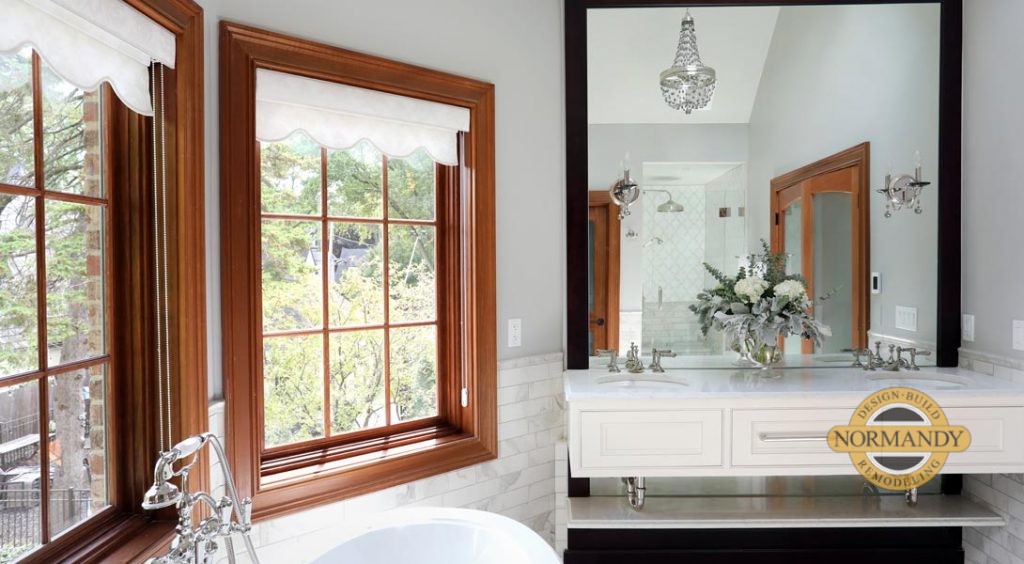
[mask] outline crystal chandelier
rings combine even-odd
[[[660,74],[660,85],[666,103],[674,109],[682,110],[689,115],[693,110],[706,108],[711,101],[715,90],[716,74],[713,68],[705,66],[701,61],[698,49],[693,19],[688,10],[682,21],[678,45],[673,65]]]

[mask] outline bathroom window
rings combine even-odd
[[[390,432],[395,429],[436,422],[438,414],[438,218],[437,163],[422,148],[405,158],[389,158],[366,140],[346,150],[328,150],[300,131],[282,141],[260,144],[261,194],[261,274],[264,450],[271,452],[281,447],[358,433]]]
[[[104,126],[102,97],[100,91],[83,91],[60,79],[30,48],[0,56],[0,327],[0,559],[12,559],[81,524],[108,505],[107,392],[111,361],[108,333],[109,309],[109,203],[102,164]]]
[[[221,107],[232,108],[222,119],[222,275],[225,394],[229,451],[241,494],[252,497],[257,520],[419,479],[496,457],[496,344],[494,266],[493,85],[247,27],[221,23]]]
[[[170,432],[175,441],[207,427],[203,282],[203,167],[177,165],[202,161],[202,48],[201,9],[187,2],[164,3],[151,0],[97,0],[84,7],[78,2],[12,2],[5,4],[6,44],[23,46],[0,54],[0,561],[45,562],[139,561],[174,525],[143,511],[139,504],[152,479],[158,445],[155,404],[153,232],[153,151],[166,154],[170,282],[174,321],[169,357],[175,370]],[[156,99],[168,125],[163,135],[155,135],[150,80],[159,76]],[[205,487],[206,476],[197,473],[191,485]],[[160,14],[161,24],[149,19],[148,14]]]

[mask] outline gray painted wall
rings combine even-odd
[[[883,6],[782,7],[750,121],[750,175],[748,204],[751,210],[770,210],[770,178],[868,140],[871,144],[871,189],[880,187],[891,162],[897,172],[912,172],[914,150],[922,152],[925,178],[934,181],[937,171],[939,15],[937,4]],[[942,187],[934,184],[926,189],[922,216],[906,210],[889,219],[883,218],[884,203],[879,195],[871,193],[871,270],[883,273],[883,294],[872,297],[871,330],[924,343],[935,343],[936,262],[936,191]],[[918,330],[915,334],[894,329],[894,308],[897,304],[918,308]],[[760,238],[769,239],[769,212],[749,216],[748,232],[752,249]]]
[[[349,0],[294,0],[287,2],[249,2],[245,0],[197,0],[204,7],[206,63],[207,284],[209,343],[210,391],[212,398],[222,395],[221,377],[218,86],[218,26],[221,19],[257,26],[355,50],[488,81],[496,84],[496,119],[498,354],[503,359],[561,350],[563,342],[564,198],[564,123],[561,3],[557,0],[522,0],[508,3],[500,0],[411,2],[407,0],[380,0],[373,2]],[[523,347],[507,349],[506,319],[513,317],[523,319]]]
[[[644,187],[642,168],[643,162],[746,162],[748,155],[748,126],[744,124],[683,125],[677,124],[590,124],[588,128],[588,176],[590,190],[603,190],[608,188],[622,175],[621,164],[625,155],[629,152],[632,169],[631,176]],[[620,310],[625,311],[641,311],[643,275],[641,243],[644,239],[641,206],[633,206],[633,213],[622,222],[620,271],[621,297]],[[633,240],[625,240],[625,235],[631,228],[641,236]]]
[[[963,216],[962,220],[963,264],[962,310],[975,315],[975,341],[962,343],[965,348],[1024,360],[1024,352],[1012,350],[1012,319],[1024,319],[1024,299],[1019,292],[1024,288],[1024,262],[1022,258],[1024,231],[1021,226],[1021,214],[1024,209],[1024,158],[1024,115],[1020,103],[1024,80],[1019,72],[1024,43],[1019,27],[1024,20],[1024,3],[1019,0],[973,0],[965,3],[964,30],[964,51]]]

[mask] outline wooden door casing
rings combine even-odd
[[[619,349],[620,267],[620,234],[621,222],[618,217],[618,209],[606,191],[589,191],[589,215],[588,220],[594,227],[593,267],[594,271],[593,289],[594,305],[588,316],[588,326],[594,337],[589,355],[593,356],[596,349]]]
[[[782,252],[785,233],[785,223],[780,216],[798,197],[802,203],[801,271],[808,284],[808,295],[815,298],[813,237],[814,231],[813,196],[827,192],[848,192],[851,196],[851,248],[852,348],[866,348],[868,339],[867,334],[870,324],[868,282],[870,255],[869,173],[870,169],[870,144],[865,142],[775,178],[771,180],[771,248],[773,252]],[[806,354],[814,352],[812,343],[804,341],[801,352]]]

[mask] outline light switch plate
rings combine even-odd
[[[508,321],[508,347],[513,348],[522,346],[522,320],[519,318],[510,318]]]
[[[895,306],[895,327],[902,330],[916,332],[917,330],[917,318],[918,312],[917,308],[902,306]]]
[[[1019,350],[1024,351],[1024,321],[1020,320],[1013,320],[1012,327],[1012,345],[1014,350]]]
[[[975,326],[975,322],[974,315],[970,314],[964,314],[962,322],[962,340],[966,342],[974,342]]]
[[[881,294],[882,290],[881,285],[881,279],[882,277],[880,272],[872,272],[871,275],[871,289],[870,287],[871,294]]]

